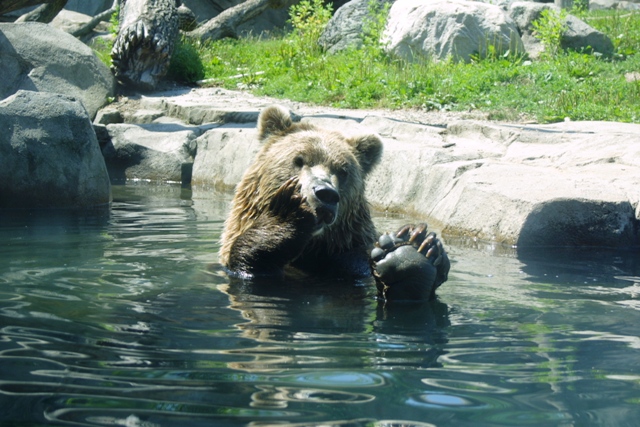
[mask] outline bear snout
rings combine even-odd
[[[313,193],[318,203],[316,207],[315,207],[317,219],[319,225],[330,225],[334,223],[337,215],[338,204],[340,200],[340,196],[336,189],[329,185],[325,184],[317,185],[312,188]]]
[[[332,187],[328,185],[318,185],[313,188],[314,195],[324,204],[331,205],[337,205],[340,200],[340,196],[338,192]]]

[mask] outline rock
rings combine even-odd
[[[190,91],[170,92],[140,99],[135,108],[164,110],[167,118],[198,121],[202,135],[196,139],[197,148],[193,166],[193,195],[200,198],[212,188],[230,190],[236,185],[260,145],[255,137],[255,122],[250,122],[267,104],[280,103],[297,112],[303,120],[321,126],[352,133],[374,131],[382,136],[385,146],[382,160],[367,181],[367,198],[377,209],[405,213],[428,222],[447,236],[464,236],[512,245],[522,248],[545,246],[603,246],[626,247],[638,244],[638,221],[640,214],[640,125],[602,122],[568,122],[546,125],[505,124],[455,119],[434,113],[340,110],[256,97],[243,93],[213,88]],[[205,124],[210,119],[218,124]]]
[[[122,123],[123,119],[122,114],[115,108],[110,108],[109,107],[99,110],[94,119],[94,123],[99,124],[108,125],[106,124]]]
[[[142,125],[126,124],[108,124],[106,128],[111,142],[102,145],[102,151],[112,181],[122,183],[127,180],[134,179],[167,182],[177,182],[187,185],[191,180],[191,170],[196,147],[195,141],[200,132],[186,126],[177,124],[146,124]]]
[[[242,176],[251,163],[260,146],[255,129],[257,123],[245,123],[241,124],[227,124],[208,131],[197,140],[197,155],[194,163],[192,185],[206,188],[211,187],[221,190],[231,190],[240,180]]]
[[[370,0],[353,0],[339,8],[330,20],[322,34],[319,40],[320,45],[332,54],[351,47],[358,48],[362,46],[363,40],[363,32],[366,21],[371,19],[369,15],[369,6]],[[392,3],[392,0],[379,0],[378,4],[388,3]]]
[[[496,55],[506,52],[521,53],[525,51],[515,24],[500,7],[484,3],[462,0],[397,0],[391,8],[384,36],[387,51],[396,56],[411,61],[424,57],[429,57],[442,60],[450,57],[458,61],[469,61],[472,55],[486,55],[490,46],[494,46]]]
[[[110,186],[108,174],[87,112],[79,101],[66,95],[21,90],[0,102],[0,150],[0,209],[33,208],[92,208],[110,203]]]
[[[511,3],[508,12],[509,16],[516,24],[521,34],[525,49],[531,58],[537,58],[544,49],[542,43],[533,35],[534,31],[532,23],[540,18],[543,11],[549,9],[560,13],[560,9],[552,4],[547,4],[522,1]],[[590,50],[601,53],[606,56],[613,54],[613,44],[607,36],[591,27],[578,18],[572,15],[567,15],[566,23],[567,29],[561,40],[562,47],[566,49],[572,49],[577,51]]]
[[[526,53],[530,58],[535,59],[539,58],[545,50],[544,46],[540,40],[534,36],[534,31],[532,23],[540,18],[542,11],[553,7],[553,5],[523,1],[514,2],[509,5],[508,13],[511,18],[516,24],[520,33]]]
[[[218,89],[194,91],[186,94],[182,91],[162,93],[157,96],[141,97],[139,109],[155,111],[165,111],[168,116],[174,117],[192,125],[200,125],[210,123],[256,123],[260,109],[266,106],[263,100],[254,105],[235,106],[224,102],[215,103],[201,102],[205,99],[211,100],[210,96],[226,92]],[[207,94],[202,100],[202,94]],[[133,117],[129,113],[126,117]]]
[[[57,14],[50,24],[56,28],[70,34],[77,30],[81,27],[89,22],[92,18],[91,16],[80,13],[64,9]]]
[[[216,16],[226,9],[234,6],[242,2],[244,0],[210,0],[206,1],[196,0],[182,0],[182,3],[186,5],[190,10],[192,10],[197,17],[198,21],[201,22],[208,20]]]
[[[525,247],[590,245],[623,247],[634,245],[638,238],[636,230],[640,197],[640,163],[637,159],[640,152],[640,126],[600,122],[521,126],[462,121],[449,125],[446,132],[431,134],[431,138],[401,138],[385,146],[384,159],[367,184],[371,200],[381,208],[395,210],[401,207],[429,216],[441,224],[445,234],[463,235]],[[372,118],[361,123],[384,133],[386,120]],[[416,168],[405,168],[413,159],[420,165]]]
[[[589,0],[589,9],[591,10],[614,9],[616,8],[618,3],[620,3],[616,0]]]
[[[93,53],[91,49],[72,36],[47,24],[27,22],[16,24],[0,23],[0,32],[3,36],[0,40],[0,76],[0,98],[6,98],[21,89],[65,94],[80,100],[92,119],[99,108],[106,103],[108,97],[113,96],[114,80],[109,70]]]
[[[164,112],[160,110],[152,110],[140,109],[125,115],[123,119],[125,123],[146,124],[152,123],[156,121],[164,116]]]
[[[540,18],[542,11],[555,7],[551,4],[526,1],[515,1],[509,5],[508,12],[509,16],[516,24],[521,33],[533,33],[533,28],[532,23]],[[555,8],[558,13],[561,9]]]
[[[640,4],[637,0],[635,1],[629,1],[607,0],[589,0],[589,9],[592,10],[613,9],[630,10],[640,10]]]
[[[617,9],[626,10],[640,10],[640,4],[637,0],[634,0],[630,1],[620,1],[617,6]]]
[[[608,36],[590,26],[578,18],[572,15],[568,15],[566,23],[568,28],[562,37],[561,44],[564,49],[571,49],[577,51],[596,52],[608,57],[614,53],[614,45]]]

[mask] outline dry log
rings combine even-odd
[[[45,3],[41,5],[35,9],[20,16],[15,22],[33,22],[50,23],[55,17],[65,6],[68,0],[52,0],[51,2]]]
[[[116,12],[118,0],[114,0],[112,6],[108,9],[96,15],[88,22],[75,30],[70,34],[74,36],[80,38],[90,33],[100,22],[105,21],[109,21],[112,15]]]
[[[111,53],[112,61],[112,70],[117,80],[123,84],[145,90],[154,90],[167,71],[176,40],[179,34],[177,9],[175,0],[127,0],[120,8],[120,27]]]
[[[50,3],[56,0],[2,0],[0,3],[0,16],[10,12],[24,8],[39,5],[45,3]]]
[[[269,8],[273,8],[288,7],[299,2],[299,0],[248,0],[244,2],[225,10],[186,35],[202,41],[209,41],[216,40],[228,37],[233,38],[238,38],[237,30],[238,26],[247,21],[257,16]]]

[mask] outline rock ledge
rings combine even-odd
[[[195,196],[211,187],[233,189],[258,149],[255,133],[255,121],[260,110],[275,102],[294,110],[296,118],[345,132],[378,132],[386,145],[382,161],[370,176],[367,186],[368,198],[377,209],[404,212],[430,221],[446,235],[460,235],[522,247],[555,246],[591,246],[630,247],[638,244],[638,220],[640,213],[640,125],[606,122],[568,122],[544,125],[490,122],[453,114],[433,114],[416,111],[391,112],[384,111],[342,110],[311,106],[219,89],[186,89],[130,99],[116,106],[126,120],[135,121],[134,109],[154,111],[156,119],[144,126],[144,132],[166,131],[166,122],[180,123],[196,139],[188,138],[182,151],[193,154],[192,184]],[[149,150],[154,137],[150,135],[145,138],[145,150]],[[116,138],[120,133],[113,131],[111,137]],[[165,134],[157,141],[167,141]]]

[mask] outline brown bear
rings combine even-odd
[[[263,146],[237,187],[229,217],[226,221],[221,244],[220,261],[233,277],[254,280],[300,274],[327,275],[357,279],[374,276],[380,298],[391,300],[426,300],[434,298],[436,288],[448,279],[449,259],[434,233],[427,233],[426,225],[407,225],[395,233],[379,235],[374,226],[365,194],[365,178],[381,158],[383,145],[378,136],[372,134],[348,137],[338,132],[319,128],[307,123],[294,123],[289,112],[281,107],[271,105],[261,113],[258,120],[258,135]]]

